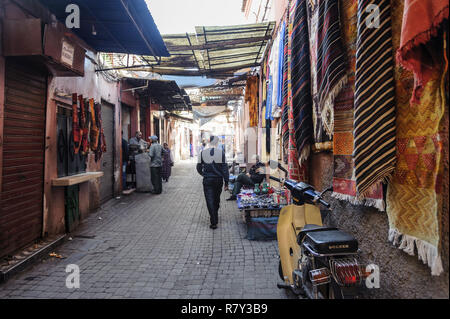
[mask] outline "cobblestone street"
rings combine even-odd
[[[219,212],[219,227],[215,230],[209,229],[209,219],[202,190],[201,179],[192,163],[185,161],[175,165],[169,182],[163,184],[163,193],[159,195],[138,193],[111,200],[87,218],[72,235],[72,241],[66,241],[55,251],[65,259],[48,257],[15,276],[0,286],[0,298],[215,298],[219,299],[230,298],[294,298],[291,294],[276,287],[278,279],[278,253],[276,241],[251,241],[246,239],[246,227],[235,202],[227,202],[228,193],[222,193],[221,208]],[[80,289],[66,289],[67,264],[77,264],[80,269]]]

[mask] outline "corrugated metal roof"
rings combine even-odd
[[[162,109],[170,111],[192,110],[192,104],[189,96],[184,89],[180,89],[176,82],[171,80],[144,79],[128,78],[123,78],[128,82],[137,88],[136,91],[140,97],[150,97],[156,99],[158,103],[162,106]],[[133,89],[131,88],[126,90]]]
[[[80,10],[80,28],[72,28],[71,30],[95,50],[101,52],[127,53],[141,55],[170,56],[155,23],[144,0],[38,0],[43,4],[55,15],[58,20],[64,23],[69,14],[65,11],[68,4],[75,4],[79,6]]]

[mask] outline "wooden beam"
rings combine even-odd
[[[255,43],[257,42],[266,41],[272,39],[272,36],[254,37],[246,38],[230,40],[214,42],[209,42],[205,44],[201,45],[181,46],[173,46],[167,45],[167,49],[170,51],[180,51],[195,50],[218,49],[216,48],[231,46],[239,44]]]

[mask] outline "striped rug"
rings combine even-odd
[[[282,114],[281,118],[282,128],[282,139],[283,151],[284,155],[283,158],[287,160],[287,156],[289,147],[289,128],[288,123],[289,115],[288,110],[289,112],[288,99],[288,68],[289,64],[288,62],[289,54],[288,56],[289,33],[289,12],[288,10],[287,25],[285,29],[284,39],[283,62],[283,74],[282,105]]]
[[[307,1],[307,3],[310,54],[311,72],[311,91],[313,103],[312,119],[313,123],[314,141],[312,148],[314,152],[328,151],[332,149],[332,144],[331,139],[333,134],[334,118],[334,99],[347,82],[346,69],[345,52],[342,43],[340,25],[339,0],[319,0],[311,1]]]
[[[341,38],[339,0],[320,0],[318,3],[318,16],[317,41],[317,82],[318,104],[321,111],[322,122],[327,135],[331,137],[333,133],[333,110],[334,100],[336,96],[347,82],[345,52]]]
[[[312,108],[311,85],[309,43],[307,11],[307,0],[297,0],[293,23],[292,36],[292,60],[291,64],[292,84],[292,100],[294,123],[295,139],[300,165],[306,160],[309,154],[310,146],[312,139],[313,132],[312,125]]]
[[[395,101],[394,65],[392,40],[390,0],[358,0],[358,7],[356,67],[354,118],[354,155],[356,187],[359,197],[371,191],[372,187],[380,181],[386,181],[391,175],[394,169],[396,160]],[[371,8],[375,5],[379,10],[379,19],[373,19]],[[378,21],[379,25],[371,24]]]
[[[334,164],[333,177],[333,191],[332,196],[340,200],[344,200],[356,205],[362,205],[374,207],[381,211],[385,210],[382,185],[378,182],[378,186],[373,188],[372,192],[365,194],[364,198],[357,198],[356,183],[354,175],[353,144],[354,93],[355,87],[355,76],[357,29],[357,0],[340,0],[341,10],[342,31],[344,46],[347,53],[347,72],[348,82],[336,98],[334,104],[334,125],[333,148],[333,160]]]

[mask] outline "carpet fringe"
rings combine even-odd
[[[382,212],[386,211],[385,210],[385,206],[384,201],[383,199],[370,199],[372,198],[359,199],[354,196],[334,192],[330,195],[338,200],[349,201],[351,204],[356,205],[361,205],[375,208]]]
[[[303,166],[301,165],[306,161],[310,154],[310,145],[306,145],[302,150],[301,152],[298,160],[299,166]]]
[[[388,239],[395,246],[399,244],[398,248],[402,250],[408,254],[414,257],[414,248],[417,247],[418,255],[418,259],[431,268],[431,275],[435,276],[439,276],[443,271],[442,260],[437,247],[427,242],[412,236],[407,235],[403,234],[393,227],[389,229]]]

